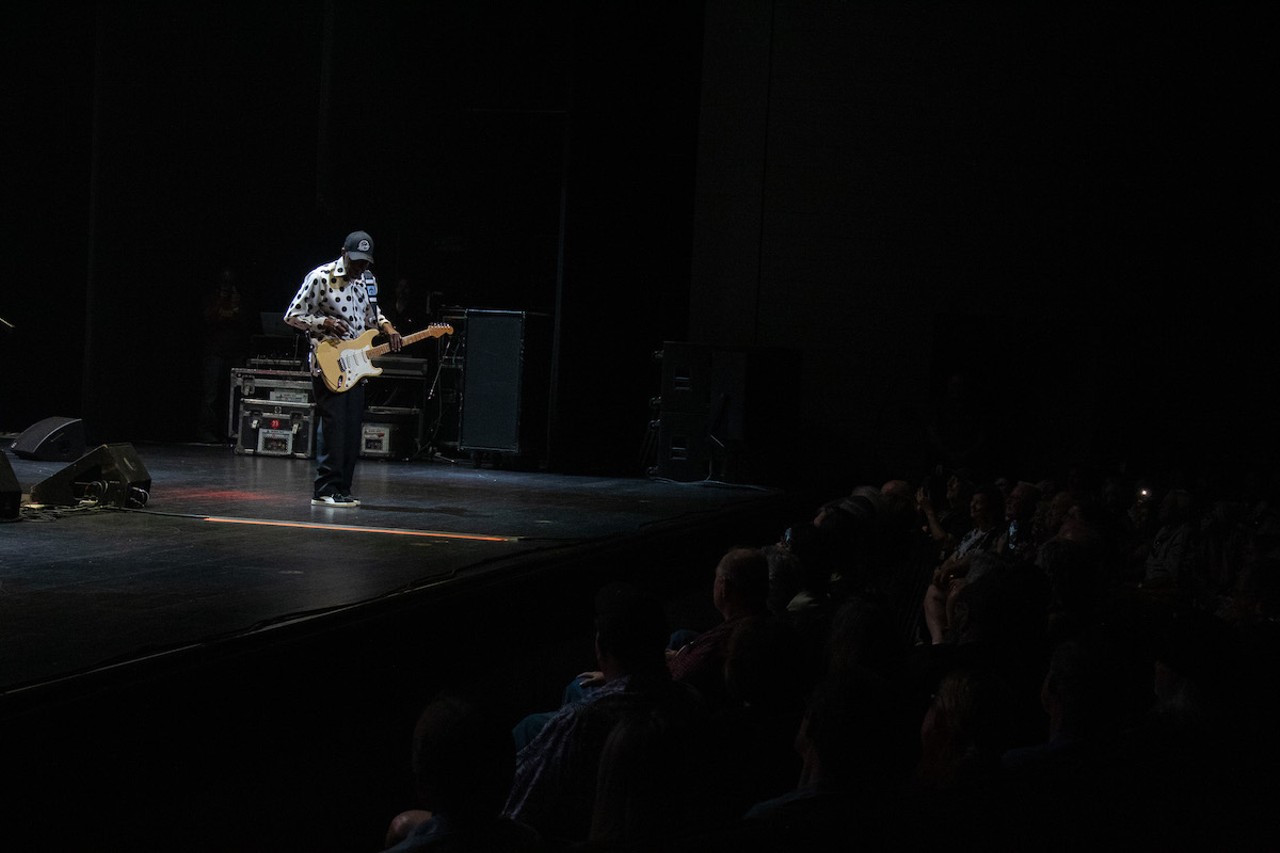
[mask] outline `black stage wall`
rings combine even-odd
[[[224,263],[240,267],[253,306],[280,311],[307,269],[333,255],[346,231],[363,227],[376,235],[382,281],[418,277],[455,307],[546,312],[554,319],[549,444],[554,465],[570,470],[633,469],[661,378],[651,358],[666,340],[803,350],[796,437],[786,461],[802,475],[913,474],[924,425],[957,363],[1005,411],[995,464],[1028,469],[1105,449],[1135,465],[1167,463],[1201,445],[1258,448],[1275,425],[1261,379],[1275,361],[1259,299],[1267,290],[1277,243],[1275,133],[1263,108],[1276,82],[1269,46],[1276,34],[1265,4],[1151,10],[1146,4],[904,5],[708,0],[704,3],[484,2],[372,7],[333,0],[327,3],[233,4],[156,14],[150,3],[127,2],[93,13],[41,7],[9,59],[23,133],[6,134],[7,162],[16,163],[3,216],[20,262],[0,308],[0,348],[23,368],[7,372],[0,428],[15,433],[54,413],[85,418],[91,443],[192,435],[198,394],[197,294]]]

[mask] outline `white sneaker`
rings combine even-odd
[[[361,504],[358,500],[350,496],[333,494],[335,495],[325,495],[311,500],[312,506],[321,506],[337,508],[346,508],[357,507]]]

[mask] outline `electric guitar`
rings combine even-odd
[[[374,358],[384,355],[390,351],[389,343],[371,346],[372,339],[378,334],[378,330],[368,330],[353,340],[327,339],[315,342],[313,353],[325,384],[332,392],[339,393],[348,391],[364,378],[380,375],[383,371],[372,363]],[[402,336],[402,344],[406,346],[426,338],[436,338],[454,333],[452,326],[446,323],[436,323],[423,330]]]

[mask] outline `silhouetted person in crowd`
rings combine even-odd
[[[520,853],[542,849],[540,835],[530,827],[500,815],[514,776],[515,751],[507,722],[477,700],[461,692],[443,690],[432,699],[418,719],[413,736],[412,768],[421,807],[395,816],[387,832],[386,844],[393,853],[416,851],[448,851],[452,853]]]
[[[1170,489],[1161,500],[1157,516],[1158,526],[1154,535],[1144,564],[1143,587],[1150,589],[1166,589],[1180,585],[1187,586],[1191,580],[1196,557],[1196,529],[1192,515],[1193,506],[1191,493],[1183,489]]]
[[[1046,628],[1052,638],[1069,636],[1089,626],[1101,617],[1101,610],[1109,587],[1103,549],[1092,542],[1056,537],[1040,546],[1035,563],[1045,575],[1050,591]]]
[[[976,555],[968,574],[950,589],[946,630],[940,642],[914,648],[908,658],[907,689],[921,694],[944,673],[959,667],[993,671],[1013,688],[1016,732],[1014,743],[1030,743],[1039,737],[1042,712],[1039,705],[1038,692],[1048,657],[1047,619],[1049,598],[1048,584],[1041,570],[1033,564],[1021,564],[990,552]]]
[[[957,473],[947,476],[945,489],[940,503],[925,485],[918,487],[915,502],[924,521],[925,532],[936,546],[938,563],[949,556],[973,525],[970,513],[970,501],[977,486]]]
[[[674,713],[691,715],[704,712],[697,692],[673,682],[664,657],[670,633],[662,603],[651,594],[625,582],[605,586],[595,598],[596,652],[600,683],[580,700],[561,707],[518,754],[515,777],[503,814],[531,825],[554,843],[585,842],[589,836],[601,753],[614,724],[626,713],[643,713],[659,705],[675,708]]]
[[[748,617],[766,614],[769,589],[769,564],[763,549],[736,547],[725,553],[716,566],[712,589],[712,601],[722,620],[718,624],[696,634],[667,653],[667,664],[672,678],[693,687],[704,697],[710,709],[715,710],[723,704],[725,696],[724,664],[728,654],[728,645],[737,624]]]
[[[763,549],[769,564],[770,584],[769,613],[789,626],[802,645],[791,665],[804,667],[815,681],[825,666],[824,658],[828,626],[836,604],[831,591],[831,578],[840,570],[845,553],[842,538],[829,527],[820,527],[810,524],[797,524],[787,529],[781,542]]]
[[[935,644],[943,642],[949,626],[950,603],[963,587],[963,581],[978,555],[996,553],[1002,533],[1006,528],[1003,523],[1004,497],[994,485],[977,488],[970,501],[970,515],[972,526],[947,558],[934,569],[930,583],[925,589],[921,604],[927,641]]]
[[[698,777],[709,790],[708,810],[721,822],[738,818],[753,804],[790,787],[799,775],[800,763],[792,744],[803,713],[806,698],[814,686],[814,674],[799,664],[801,642],[791,625],[771,614],[746,617],[737,624],[731,636],[724,667],[726,702],[712,715],[708,766]]]
[[[1040,490],[1035,484],[1025,481],[1017,481],[1010,490],[1005,501],[1005,526],[997,545],[997,551],[1004,556],[1015,561],[1028,562],[1033,561],[1041,538],[1035,524],[1036,513],[1041,496]]]
[[[567,848],[580,853],[651,853],[678,839],[706,828],[710,815],[704,804],[709,795],[706,757],[708,749],[706,718],[692,706],[680,703],[658,702],[625,711],[611,728],[601,750],[588,841]]]
[[[802,762],[800,775],[791,789],[754,805],[744,816],[748,830],[761,834],[753,849],[841,850],[862,844],[876,846],[891,843],[900,827],[897,817],[898,797],[910,771],[909,729],[895,718],[896,708],[887,680],[871,670],[855,667],[833,673],[813,690],[793,745]],[[770,849],[763,841],[778,845]]]

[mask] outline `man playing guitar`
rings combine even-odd
[[[354,340],[367,332],[387,334],[387,349],[397,353],[403,345],[403,338],[377,306],[377,282],[370,269],[373,264],[373,240],[366,231],[354,231],[345,239],[340,257],[316,268],[307,274],[284,316],[287,323],[308,333],[312,343],[311,368],[315,403],[319,421],[316,445],[317,470],[311,505],[332,508],[358,507],[360,502],[352,494],[352,483],[362,440],[362,418],[365,407],[365,381],[357,381],[339,391],[332,390],[326,383],[316,349],[320,342]]]

